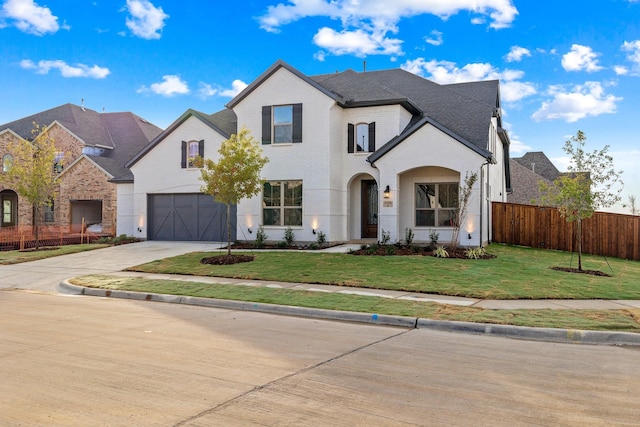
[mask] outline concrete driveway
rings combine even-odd
[[[44,291],[56,291],[58,284],[63,280],[81,275],[107,273],[118,271],[128,267],[164,258],[197,251],[214,251],[227,244],[195,242],[169,242],[145,241],[137,243],[121,245],[90,251],[13,265],[0,266],[0,289],[12,288],[19,289],[28,289]]]

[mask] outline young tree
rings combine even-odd
[[[582,131],[578,131],[576,135],[566,141],[563,150],[571,158],[567,173],[563,174],[555,180],[552,184],[540,183],[542,197],[540,202],[555,206],[559,209],[561,216],[568,222],[576,222],[576,234],[578,258],[578,270],[582,272],[582,220],[591,217],[595,210],[612,206],[619,201],[623,184],[620,178],[622,171],[616,171],[613,164],[613,157],[608,153],[609,145],[589,153],[585,151],[586,137]]]
[[[464,185],[459,189],[458,202],[458,210],[456,211],[456,215],[454,219],[454,224],[451,245],[455,249],[459,244],[459,238],[460,228],[466,220],[467,217],[469,201],[473,187],[478,179],[477,173],[470,174],[467,172],[464,179]]]
[[[623,207],[628,208],[630,209],[631,215],[638,215],[640,211],[636,203],[636,199],[635,195],[629,195],[628,198],[628,202],[627,204],[623,204]]]
[[[260,193],[262,186],[262,181],[260,174],[263,167],[269,160],[263,155],[259,144],[254,140],[249,131],[243,127],[238,134],[233,135],[223,142],[219,150],[220,158],[216,163],[210,159],[197,158],[194,163],[197,167],[202,167],[200,179],[205,183],[200,190],[214,197],[218,201],[227,205],[227,212],[228,256],[231,256],[231,206],[238,203],[241,199],[251,197]]]
[[[8,179],[12,181],[18,194],[25,198],[33,207],[33,222],[35,233],[35,248],[39,249],[39,229],[42,207],[50,205],[57,195],[57,185],[56,181],[59,169],[62,165],[61,160],[56,163],[56,149],[53,138],[49,136],[47,128],[34,122],[34,127],[31,132],[34,138],[30,141],[21,139],[8,145],[7,149],[13,155],[13,162],[8,174]]]

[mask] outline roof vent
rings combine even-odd
[[[81,107],[82,111],[86,111],[85,109],[84,102],[84,98],[81,98]]]

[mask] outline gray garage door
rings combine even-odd
[[[149,194],[148,199],[148,210],[149,226],[147,239],[152,240],[179,241],[227,241],[226,216],[226,205],[214,201],[211,196],[203,194]],[[232,240],[236,240],[236,207],[232,206]]]

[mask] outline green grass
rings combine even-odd
[[[200,263],[201,258],[215,254],[209,253],[193,253],[156,261],[128,269],[134,271],[268,280],[273,281],[315,283],[417,292],[490,299],[640,299],[640,262],[587,256],[583,260],[583,268],[606,272],[613,277],[603,277],[554,271],[549,266],[575,267],[577,263],[576,257],[568,253],[493,244],[488,247],[488,252],[498,257],[492,259],[476,260],[444,259],[422,256],[357,256],[346,254],[295,252],[253,252],[257,256],[253,262],[224,266],[205,265]]]
[[[371,313],[408,316],[441,320],[450,320],[523,326],[587,330],[598,330],[640,332],[640,310],[484,310],[479,308],[463,307],[425,302],[390,299],[379,297],[256,287],[236,285],[207,284],[195,282],[147,279],[97,275],[72,278],[71,283],[81,286],[142,292],[192,296],[316,308]]]
[[[3,265],[14,264],[31,261],[62,255],[75,253],[107,247],[111,245],[105,244],[79,244],[75,245],[66,245],[54,248],[43,248],[37,251],[32,250],[26,251],[12,251],[0,252],[0,264]]]

